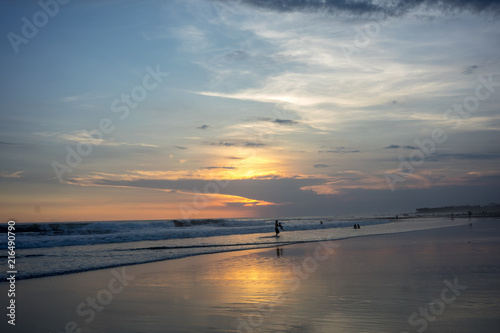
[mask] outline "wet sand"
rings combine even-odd
[[[500,325],[500,219],[473,219],[473,224],[453,227],[380,236],[370,236],[325,243],[311,243],[274,248],[205,255],[169,261],[30,280],[18,281],[16,297],[16,327],[7,325],[5,316],[0,328],[4,332],[290,332],[497,332]],[[1,294],[6,295],[6,283],[1,283]]]

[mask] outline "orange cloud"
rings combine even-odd
[[[313,191],[320,195],[337,195],[342,194],[342,190],[349,189],[374,189],[379,190],[388,188],[387,184],[383,176],[379,175],[374,175],[357,171],[344,171],[338,173],[338,176],[328,176],[316,177],[318,178],[322,178],[326,180],[325,184],[301,187],[301,190],[309,191]]]
[[[423,170],[412,173],[399,173],[399,170],[390,170],[385,173],[390,173],[397,176],[402,180],[397,182],[396,189],[425,189],[433,187],[454,186],[481,185],[487,185],[489,180],[485,177],[500,177],[500,171],[469,172],[464,174],[449,176],[449,170]],[[316,177],[325,179],[325,184],[301,187],[301,190],[308,191],[313,191],[319,195],[342,195],[344,190],[353,189],[384,190],[389,190],[390,187],[383,174],[371,174],[355,171],[345,171],[338,173],[338,176]]]

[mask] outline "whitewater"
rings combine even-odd
[[[182,220],[75,222],[53,223],[16,223],[16,266],[18,270],[17,279],[37,278],[46,276],[67,274],[99,269],[181,258],[191,256],[230,251],[282,246],[306,242],[333,241],[356,237],[406,232],[410,231],[436,228],[468,223],[468,219],[452,220],[440,217],[410,217],[402,219],[375,217],[316,217],[284,218],[278,219],[285,229],[275,238],[274,227],[275,219],[215,219],[186,221]],[[1,248],[7,248],[7,239],[6,226],[1,226],[0,231],[2,236],[0,242]],[[7,258],[6,252],[2,257],[2,266],[6,266]],[[353,224],[359,224],[361,229],[354,229]],[[1,274],[7,271],[6,267],[1,270]],[[0,275],[2,281],[6,276]]]

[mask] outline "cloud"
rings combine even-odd
[[[242,0],[243,3],[258,7],[261,7],[273,10],[285,12],[293,11],[314,10],[324,10],[334,12],[334,11],[360,15],[365,14],[370,14],[384,11],[384,7],[374,4],[370,1],[356,1],[356,2],[341,0],[310,1],[304,0],[278,0],[274,1],[256,0]]]
[[[225,142],[219,141],[221,142],[209,143],[210,145],[221,146],[225,146],[227,147],[234,146],[237,144],[233,142]]]
[[[185,150],[188,149],[188,148],[180,146],[173,146],[176,148],[181,150]]]
[[[236,50],[225,54],[224,57],[226,60],[233,61],[241,61],[250,59],[251,57],[248,52],[241,50]]]
[[[208,40],[204,31],[195,26],[191,25],[186,25],[186,26],[171,28],[172,37],[173,36],[181,41],[180,51],[197,52],[207,48],[210,46],[210,42]]]
[[[285,119],[276,119],[272,122],[275,123],[282,125],[294,125],[299,123],[296,121]]]
[[[26,171],[15,171],[17,172],[7,173],[0,173],[0,177],[5,178],[20,178],[24,177],[24,172]]]
[[[399,146],[401,145],[392,144],[383,148],[384,149],[401,149],[399,148],[414,150],[412,149],[417,149],[417,147],[409,145]]]
[[[337,153],[341,154],[354,153],[358,153],[362,151],[355,149],[354,149],[351,147],[345,147],[341,146],[339,147],[335,147],[334,149],[326,150],[327,151],[321,150],[317,152],[320,153]]]
[[[315,163],[314,168],[325,168],[329,167],[329,165],[321,164],[316,164]]]
[[[473,73],[480,67],[477,65],[470,65],[472,66],[467,66],[463,72],[462,73],[466,75],[468,75]]]
[[[109,96],[104,94],[86,93],[85,93],[77,95],[69,96],[61,98],[62,101],[71,103],[72,102],[78,102],[86,100],[92,100],[105,98],[109,98]]]
[[[500,172],[496,171],[474,172],[466,172],[455,175],[451,175],[445,170],[439,170],[431,171],[422,169],[410,174],[411,173],[404,174],[405,181],[398,184],[398,190],[405,189],[423,189],[460,186],[476,186],[497,183],[500,181]],[[365,190],[390,191],[388,183],[383,174],[375,173],[369,173],[351,170],[339,172],[333,175],[322,177],[323,183],[315,185],[310,185],[299,188],[304,191],[312,191],[319,195],[342,195],[351,190]],[[397,172],[397,170],[390,170],[391,174]]]
[[[209,166],[211,167],[206,167],[202,169],[222,169],[233,170],[237,168],[235,167],[223,167]]]
[[[137,188],[191,195],[203,195],[207,184],[219,187],[220,193],[206,193],[208,200],[213,200],[212,204],[224,206],[228,202],[269,205],[299,203],[307,199],[323,200],[319,196],[339,195],[341,200],[353,190],[373,191],[377,196],[383,193],[391,193],[383,174],[354,171],[347,171],[339,172],[333,175],[301,176],[292,177],[278,174],[270,174],[260,177],[241,178],[241,174],[236,170],[215,167],[209,170],[203,169],[191,171],[131,171],[126,174],[93,173],[83,177],[76,177],[68,180],[69,184],[84,186],[96,186],[128,188]],[[464,186],[476,186],[484,184],[498,184],[500,180],[500,171],[490,171],[480,172],[472,171],[451,176],[445,171],[433,173],[421,170],[411,174],[405,175],[405,181],[399,184],[399,190],[408,189],[422,189]],[[239,178],[226,178],[234,172]],[[312,191],[314,196],[309,196]]]
[[[262,148],[266,146],[266,144],[258,142],[248,141],[232,141],[234,142],[228,141],[222,141],[218,142],[214,142],[208,143],[209,145],[216,146],[233,147],[237,146],[251,148]]]
[[[384,190],[388,188],[387,184],[384,178],[379,175],[371,174],[355,171],[344,171],[336,174],[336,175],[324,178],[324,183],[319,185],[306,186],[299,188],[304,191],[312,191],[319,195],[338,195],[342,194],[344,190],[351,189],[361,189]]]
[[[245,146],[248,147],[262,148],[262,147],[266,146],[266,145],[262,143],[252,142],[246,142]]]
[[[460,153],[440,153],[442,154],[437,153],[427,158],[427,160],[432,161],[445,161],[454,159],[457,160],[499,160],[500,158],[500,154],[482,154]]]
[[[87,142],[96,145],[102,144],[102,139],[94,137],[91,133],[85,130],[75,130],[77,131],[65,132],[39,132],[34,134],[47,138],[55,139],[54,140],[62,142],[66,141],[77,142]]]
[[[248,206],[275,205],[277,204],[265,198],[256,198],[261,195],[268,198],[269,191],[262,189],[262,185],[267,184],[271,181],[280,182],[282,178],[277,174],[271,174],[254,177],[231,179],[231,174],[235,168],[229,167],[210,167],[192,171],[148,171],[138,170],[123,174],[99,173],[95,172],[85,176],[72,178],[67,180],[68,184],[83,186],[111,187],[148,189],[194,196],[204,196],[202,200],[211,206],[226,206],[230,203]],[[220,192],[215,193],[205,190],[208,184],[213,187],[217,187]],[[259,191],[251,191],[252,184],[261,184],[256,187]]]
[[[347,61],[341,45],[347,44],[353,47],[359,29],[352,20],[326,20],[322,12],[311,15],[293,12],[287,13],[286,20],[281,17],[283,10],[270,10],[265,12],[259,8],[274,8],[274,1],[243,1],[256,6],[238,6],[238,2],[224,2],[236,13],[223,18],[220,23],[229,30],[240,32],[243,39],[240,44],[256,46],[251,55],[265,54],[278,60],[275,65],[258,74],[254,73],[254,65],[246,61],[220,62],[211,60],[215,57],[207,53],[207,60],[197,62],[212,73],[208,90],[195,90],[190,92],[200,95],[272,104],[282,110],[290,110],[300,118],[280,116],[265,119],[283,125],[297,125],[289,119],[300,119],[300,123],[315,129],[326,131],[342,129],[344,124],[359,121],[370,122],[376,120],[437,120],[435,102],[456,95],[462,96],[462,89],[466,89],[466,81],[455,81],[457,59],[462,53],[452,50],[465,48],[463,40],[468,40],[469,36],[459,39],[452,28],[445,35],[432,33],[435,27],[411,20],[391,23],[367,42],[368,46],[353,54],[351,61]],[[278,1],[280,7],[288,5],[295,8],[324,6],[319,2]],[[453,61],[439,61],[446,54],[441,38],[446,38]],[[238,50],[230,58],[246,59],[249,52]],[[471,24],[470,35],[478,33],[477,24]],[[423,48],[418,53],[412,52],[412,45],[419,45]],[[402,44],[403,35],[410,35],[412,40]],[[414,109],[419,103],[427,105],[416,113]],[[345,6],[357,3],[368,3],[367,1],[345,2]],[[383,0],[370,7],[382,7]],[[418,34],[414,33],[417,26],[423,28]],[[386,106],[393,101],[398,101],[396,105]],[[221,59],[228,51],[223,50]],[[384,112],[373,112],[376,108]],[[325,1],[327,6],[333,1]],[[245,80],[241,79],[244,72]]]
[[[294,125],[298,124],[298,122],[293,120],[286,119],[282,119],[276,118],[277,119],[269,118],[259,118],[259,120],[269,122],[276,124],[283,125]]]
[[[307,11],[321,11],[333,14],[342,14],[350,16],[373,16],[377,15],[398,16],[402,16],[408,14],[409,12],[420,8],[429,11],[436,10],[442,12],[468,11],[474,13],[488,12],[489,13],[498,13],[500,10],[500,6],[496,0],[441,0],[437,1],[429,0],[405,0],[393,1],[361,0],[357,1],[345,0],[277,0],[273,1],[259,0],[241,0],[241,2],[252,6],[264,8],[280,12]]]
[[[222,167],[213,166],[209,167],[191,170],[166,171],[160,170],[134,170],[123,173],[116,173],[94,172],[83,176],[73,177],[69,183],[86,186],[112,184],[110,183],[122,184],[134,182],[138,183],[151,181],[155,181],[155,185],[164,182],[164,184],[170,184],[170,182],[179,182],[178,184],[189,181],[194,182],[198,181],[202,182],[211,181],[215,179],[224,180],[247,179],[279,179],[287,176],[277,171],[271,170],[267,172],[259,172],[255,171],[249,172],[245,170],[241,171],[234,167]],[[170,185],[161,185],[165,189],[171,189]],[[174,186],[173,189],[179,189]]]
[[[121,146],[144,147],[148,147],[159,148],[159,146],[151,144],[143,143],[138,143],[118,142],[110,140],[105,140],[86,130],[76,130],[78,131],[64,132],[39,132],[34,134],[47,138],[50,138],[56,141],[64,142],[89,143],[98,146]]]
[[[203,130],[208,128],[210,126],[208,125],[204,125],[206,124],[203,125],[196,128],[198,129],[202,129]]]

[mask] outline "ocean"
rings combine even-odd
[[[127,221],[66,222],[60,223],[16,223],[15,238],[17,280],[66,274],[136,264],[175,259],[191,256],[230,251],[281,246],[307,242],[332,241],[355,237],[395,233],[435,228],[467,223],[469,219],[457,219],[453,221],[445,218],[427,217],[412,217],[396,220],[394,218],[350,216],[346,217],[317,217],[279,218],[284,230],[275,238],[274,225],[275,219],[213,219],[185,221],[180,220]],[[0,247],[7,249],[6,224],[1,226],[1,234]],[[7,265],[7,251],[1,255],[3,267]],[[353,224],[359,224],[361,229],[354,229]],[[1,270],[0,274],[6,274],[6,267]],[[5,281],[6,275],[0,275],[2,281]]]

